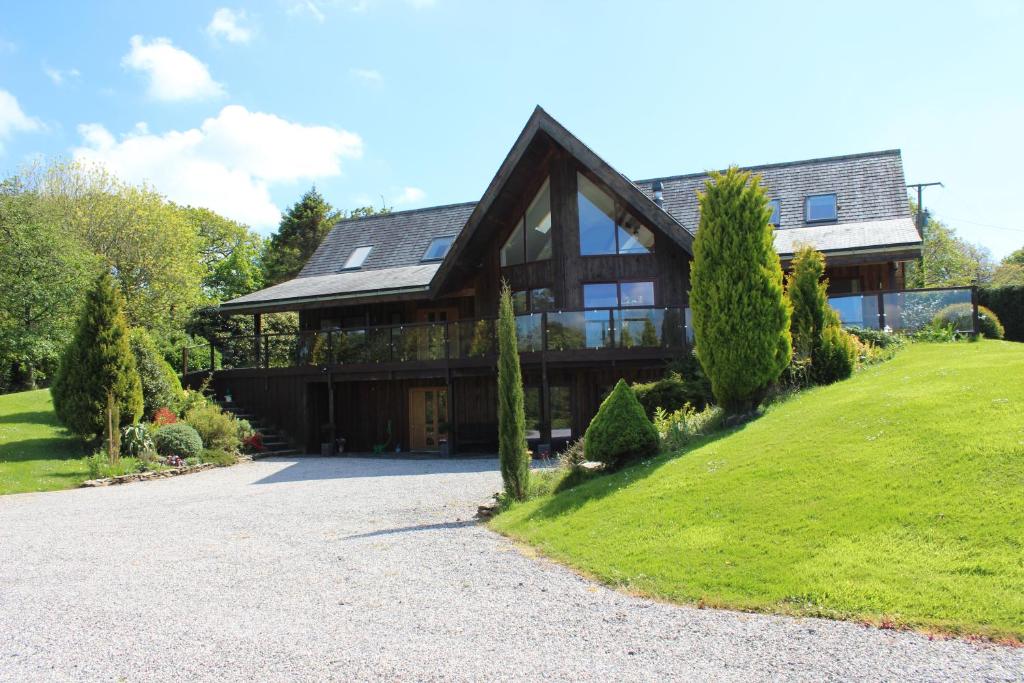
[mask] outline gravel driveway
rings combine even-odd
[[[388,461],[313,458],[255,462],[178,478],[108,488],[0,497],[0,679],[9,680],[412,680],[582,679],[586,680],[779,679],[1024,680],[1024,650],[947,641],[820,620],[795,619],[670,606],[631,597],[597,586],[552,563],[527,556],[507,541],[471,521],[476,504],[500,485],[496,460]]]

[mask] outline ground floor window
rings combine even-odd
[[[567,386],[549,386],[551,409],[551,439],[569,439],[573,438],[572,425],[572,411],[571,388]]]

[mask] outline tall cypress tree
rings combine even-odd
[[[104,436],[111,461],[119,457],[119,430],[121,425],[135,422],[143,411],[143,395],[130,342],[121,297],[111,276],[105,272],[97,280],[87,296],[74,338],[64,353],[51,391],[57,416],[72,433],[95,442]]]
[[[699,226],[694,242],[694,258],[691,271],[691,302],[697,354],[719,404],[729,412],[744,412],[757,406],[771,384],[776,380],[791,360],[790,309],[783,293],[781,264],[774,248],[768,200],[758,178],[730,167],[726,173],[713,172],[699,198],[701,212]]]
[[[499,352],[498,363],[498,417],[500,467],[506,494],[516,500],[524,500],[527,492],[530,465],[525,436],[525,419],[524,396],[511,291],[506,281],[503,285],[500,295],[498,327],[497,331]]]

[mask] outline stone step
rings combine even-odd
[[[301,455],[300,451],[296,449],[282,449],[278,450],[266,450],[251,454],[252,459],[255,460],[272,457],[290,456]]]

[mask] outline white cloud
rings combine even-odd
[[[240,105],[229,105],[215,117],[207,119],[197,128],[154,135],[143,122],[136,124],[134,130],[118,140],[101,124],[83,124],[78,128],[83,144],[72,152],[76,159],[103,164],[119,177],[132,182],[147,181],[175,202],[207,207],[233,219],[261,228],[273,227],[280,220],[280,209],[271,200],[269,190],[271,185],[340,175],[342,160],[358,158],[362,155],[362,139],[354,133],[325,126],[309,126],[288,121],[275,115],[249,111]]]
[[[394,201],[395,206],[419,203],[426,197],[426,192],[419,188],[408,186],[401,189],[398,197]]]
[[[351,68],[349,72],[352,77],[372,85],[381,85],[383,82],[383,76],[377,69]]]
[[[212,38],[222,38],[232,43],[248,43],[253,36],[253,30],[243,25],[247,18],[246,12],[242,10],[234,10],[224,7],[216,10],[206,30]]]
[[[302,14],[308,14],[316,21],[321,24],[325,22],[326,18],[318,3],[314,0],[295,0],[289,3],[288,9],[288,13],[293,15]]]
[[[60,86],[69,78],[76,78],[80,76],[80,73],[76,67],[68,70],[63,70],[50,67],[44,64],[43,66],[43,70],[46,75],[56,86]]]
[[[44,126],[38,119],[28,116],[22,109],[15,96],[5,90],[0,89],[0,152],[3,152],[3,141],[10,138],[13,132],[29,132],[41,130]]]
[[[189,53],[174,46],[168,38],[156,38],[147,44],[139,34],[130,39],[131,51],[122,58],[122,66],[146,73],[149,78],[149,95],[155,99],[167,101],[202,99],[223,95],[223,87],[213,79],[206,65]]]

